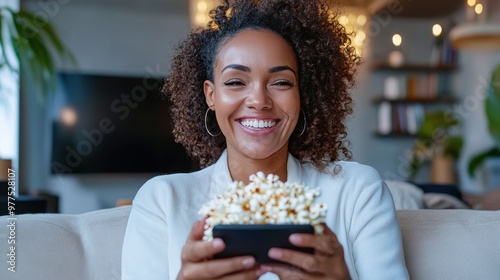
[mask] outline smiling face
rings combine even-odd
[[[216,112],[217,121],[226,139],[228,153],[249,159],[265,159],[277,154],[288,154],[288,141],[297,123],[300,111],[300,105],[298,67],[294,52],[288,43],[276,33],[266,30],[245,29],[226,41],[219,50],[214,67],[213,82],[205,81],[204,89],[208,106]]]

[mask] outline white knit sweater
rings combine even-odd
[[[327,168],[327,172],[319,172],[312,164],[300,164],[297,159],[288,155],[288,182],[297,182],[305,186],[320,187],[321,194],[316,201],[326,203],[328,207],[326,223],[335,233],[344,249],[345,257],[352,279],[409,279],[405,265],[400,232],[391,195],[376,170],[371,167],[352,162],[336,162],[341,168],[340,173],[332,175],[335,164],[330,164]],[[231,179],[227,163],[226,150],[215,164],[197,172],[186,174],[178,174],[159,176],[150,180],[142,186],[134,200],[133,207],[128,223],[123,246],[122,261],[122,280],[175,279],[181,267],[181,252],[193,223],[200,218],[197,213],[201,206],[219,193],[226,191]],[[274,275],[268,273],[259,279],[279,279]]]

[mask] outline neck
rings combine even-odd
[[[247,185],[249,182],[249,176],[258,172],[261,171],[266,175],[271,174],[278,175],[281,181],[285,182],[287,179],[287,172],[288,150],[285,145],[285,147],[279,150],[274,154],[264,159],[252,159],[244,156],[236,152],[232,152],[228,149],[228,163],[229,171],[233,180],[237,181],[241,181]]]

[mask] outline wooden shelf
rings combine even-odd
[[[418,136],[417,134],[404,133],[400,133],[392,132],[386,134],[379,132],[374,132],[374,135],[378,137],[385,137],[390,138],[394,137],[405,138],[414,138]]]
[[[437,65],[415,64],[405,64],[399,67],[392,66],[384,62],[379,63],[374,63],[371,68],[374,70],[398,71],[419,72],[449,72],[454,71],[458,69],[457,65],[452,64],[450,65]]]
[[[451,104],[456,103],[456,99],[452,97],[448,97],[426,98],[406,98],[390,99],[383,97],[380,96],[373,99],[372,102],[378,104],[384,102],[396,103],[403,104],[413,104],[417,103],[424,104]]]

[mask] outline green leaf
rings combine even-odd
[[[424,162],[428,161],[432,157],[432,153],[430,151],[433,142],[429,139],[417,139],[414,144],[411,150],[410,159],[410,171],[409,180],[414,180],[416,174]]]
[[[50,22],[45,22],[41,25],[35,14],[24,10],[14,11],[7,7],[0,7],[1,11],[0,26],[0,31],[10,31],[8,35],[0,33],[1,52],[5,55],[8,44],[11,44],[15,54],[20,64],[21,76],[26,76],[27,79],[21,79],[24,81],[29,80],[41,99],[57,87],[56,69],[54,61],[54,54],[63,61],[68,59],[73,65],[77,64],[71,52],[64,45],[57,35],[53,26]],[[3,29],[2,26],[8,27]]]
[[[451,155],[454,159],[457,159],[459,157],[463,144],[463,138],[459,136],[450,136],[446,144],[445,150],[445,154]]]
[[[470,177],[474,178],[476,169],[480,167],[487,158],[500,156],[500,150],[496,147],[493,148],[477,155],[471,158],[469,162],[468,169],[468,173]]]
[[[418,130],[418,133],[420,137],[429,139],[434,138],[435,134],[439,134],[446,133],[450,128],[459,124],[458,119],[444,111],[440,110],[440,111],[433,112],[425,114],[424,119]],[[438,129],[443,130],[438,132]]]
[[[500,63],[493,71],[491,77],[490,85],[492,89],[494,94],[495,94],[497,99],[500,99]]]
[[[497,148],[500,148],[500,65],[498,65],[492,73],[491,77],[490,86],[488,90],[488,94],[485,100],[485,111],[488,123],[488,128],[490,133],[496,142]]]
[[[4,13],[0,11],[0,41],[1,49],[4,65],[8,66],[10,70],[16,72],[17,70],[12,64],[7,55],[6,46],[6,44],[13,45],[11,41],[4,41],[4,36],[8,38],[11,36],[8,34],[4,34],[4,21],[8,20],[10,20],[5,17]],[[7,32],[8,30],[8,24],[7,26]],[[11,16],[10,13],[9,16]]]
[[[42,25],[36,22],[36,15],[30,12],[23,10],[19,11],[19,15],[25,22],[26,20],[26,25],[30,26],[38,35],[47,41],[47,46],[52,46],[56,52],[57,52],[61,59],[66,60],[70,60],[68,61],[76,66],[76,61],[74,57],[70,51],[66,48],[59,38],[53,26],[50,22],[47,22]]]

